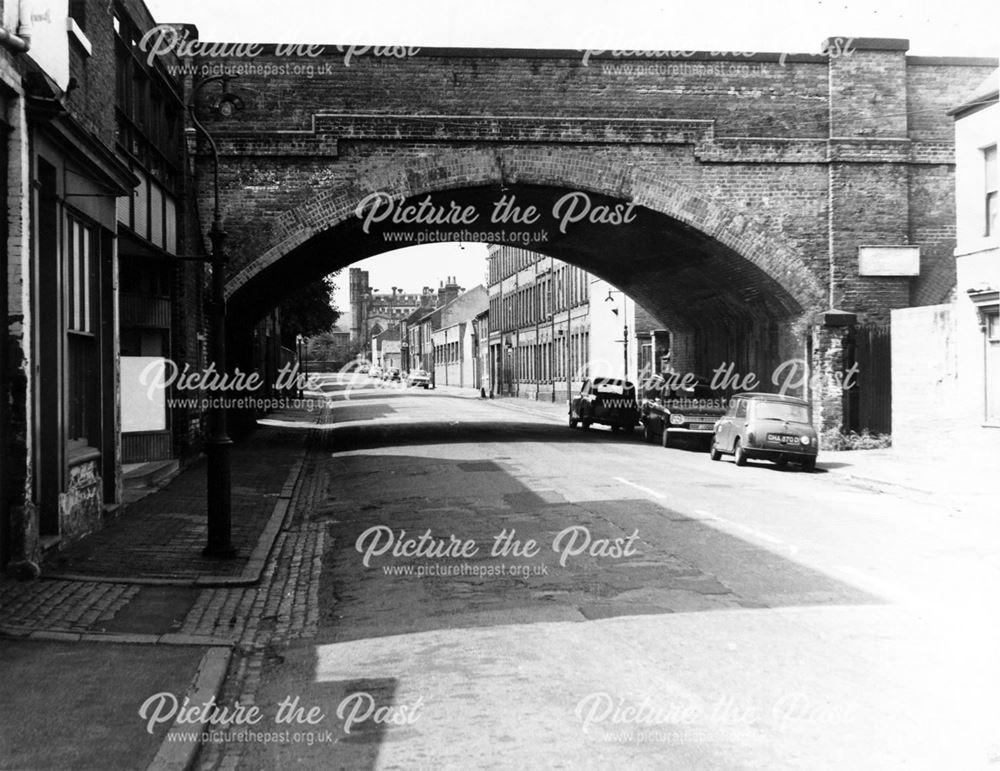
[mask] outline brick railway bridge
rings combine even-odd
[[[242,99],[243,110],[228,116],[211,109],[220,86],[204,87],[200,114],[219,145],[222,212],[230,258],[227,275],[232,365],[247,361],[249,325],[297,287],[358,260],[422,240],[529,239],[526,248],[581,266],[625,291],[674,333],[674,364],[680,371],[709,372],[724,361],[767,377],[781,361],[802,357],[812,366],[811,398],[824,427],[841,423],[843,399],[835,374],[842,369],[842,341],[848,324],[886,321],[892,308],[943,302],[954,286],[953,123],[947,112],[988,75],[996,59],[908,57],[905,39],[830,39],[817,54],[590,53],[580,51],[429,49],[348,55],[335,45],[291,52],[269,45],[212,58],[190,56],[191,77],[232,73],[228,88]],[[192,136],[196,152],[198,210],[203,224],[212,221],[212,161],[207,146]],[[495,209],[502,199],[519,208]]]

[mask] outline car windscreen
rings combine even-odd
[[[678,401],[695,404],[703,403],[707,406],[718,406],[724,403],[719,396],[708,384],[699,384],[691,388],[664,389],[663,394],[664,399],[669,402]]]
[[[761,401],[756,403],[754,417],[761,420],[776,420],[803,423],[809,423],[808,408],[804,405],[786,402],[770,401]]]
[[[621,386],[597,385],[594,390],[594,394],[597,400],[604,402],[618,401],[625,402],[635,402],[635,389],[631,385],[625,386]]]

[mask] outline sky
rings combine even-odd
[[[329,0],[145,0],[156,21],[195,23],[202,41],[237,42],[525,48],[681,50],[795,53],[819,53],[822,41],[829,37],[885,37],[909,39],[911,55],[1000,57],[1000,2],[994,0],[712,0],[705,2],[646,0],[581,0],[553,2],[549,0],[370,0],[363,2]],[[484,249],[476,246],[434,245],[368,259],[362,267],[371,271],[371,285],[381,290],[396,285],[412,292],[456,274],[461,285],[470,288],[482,281]],[[339,279],[338,308],[346,309],[347,271]]]
[[[659,0],[584,0],[553,2],[546,0],[500,0],[485,3],[468,0],[370,0],[364,3],[332,0],[238,0],[146,0],[157,21],[196,23],[203,40],[438,46],[584,48],[616,49],[768,51],[792,53],[818,53],[822,39],[836,36],[909,38],[911,54],[996,56],[1000,47],[1000,4],[993,0],[714,0],[710,2],[663,2]]]

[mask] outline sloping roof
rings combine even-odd
[[[958,106],[949,110],[948,114],[958,118],[984,108],[998,101],[998,95],[1000,95],[1000,68],[997,68]]]

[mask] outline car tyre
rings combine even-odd
[[[671,439],[668,431],[665,424],[661,432],[661,446],[664,448],[669,448],[671,443]]]
[[[634,426],[630,425],[626,425],[621,427],[623,433],[627,434],[631,434],[634,430]]]
[[[714,438],[713,439],[710,446],[709,454],[712,461],[717,461],[721,460],[722,454],[720,450],[716,446]]]
[[[584,430],[588,430],[591,426],[591,425],[590,421],[582,420],[581,422],[581,426]]]
[[[653,434],[650,429],[647,423],[643,422],[643,440],[648,443],[651,443],[653,440]]]
[[[620,426],[616,425],[612,425],[611,424],[610,429],[612,433],[616,433],[620,430]]]
[[[747,463],[747,457],[744,449],[739,439],[737,439],[734,449],[734,461],[737,466],[745,466]]]
[[[577,419],[576,419],[571,416],[570,415],[568,422],[568,424],[571,429],[575,429],[577,427],[578,423]]]
[[[809,458],[802,461],[801,466],[803,471],[811,472],[815,471],[816,463],[816,458]]]

